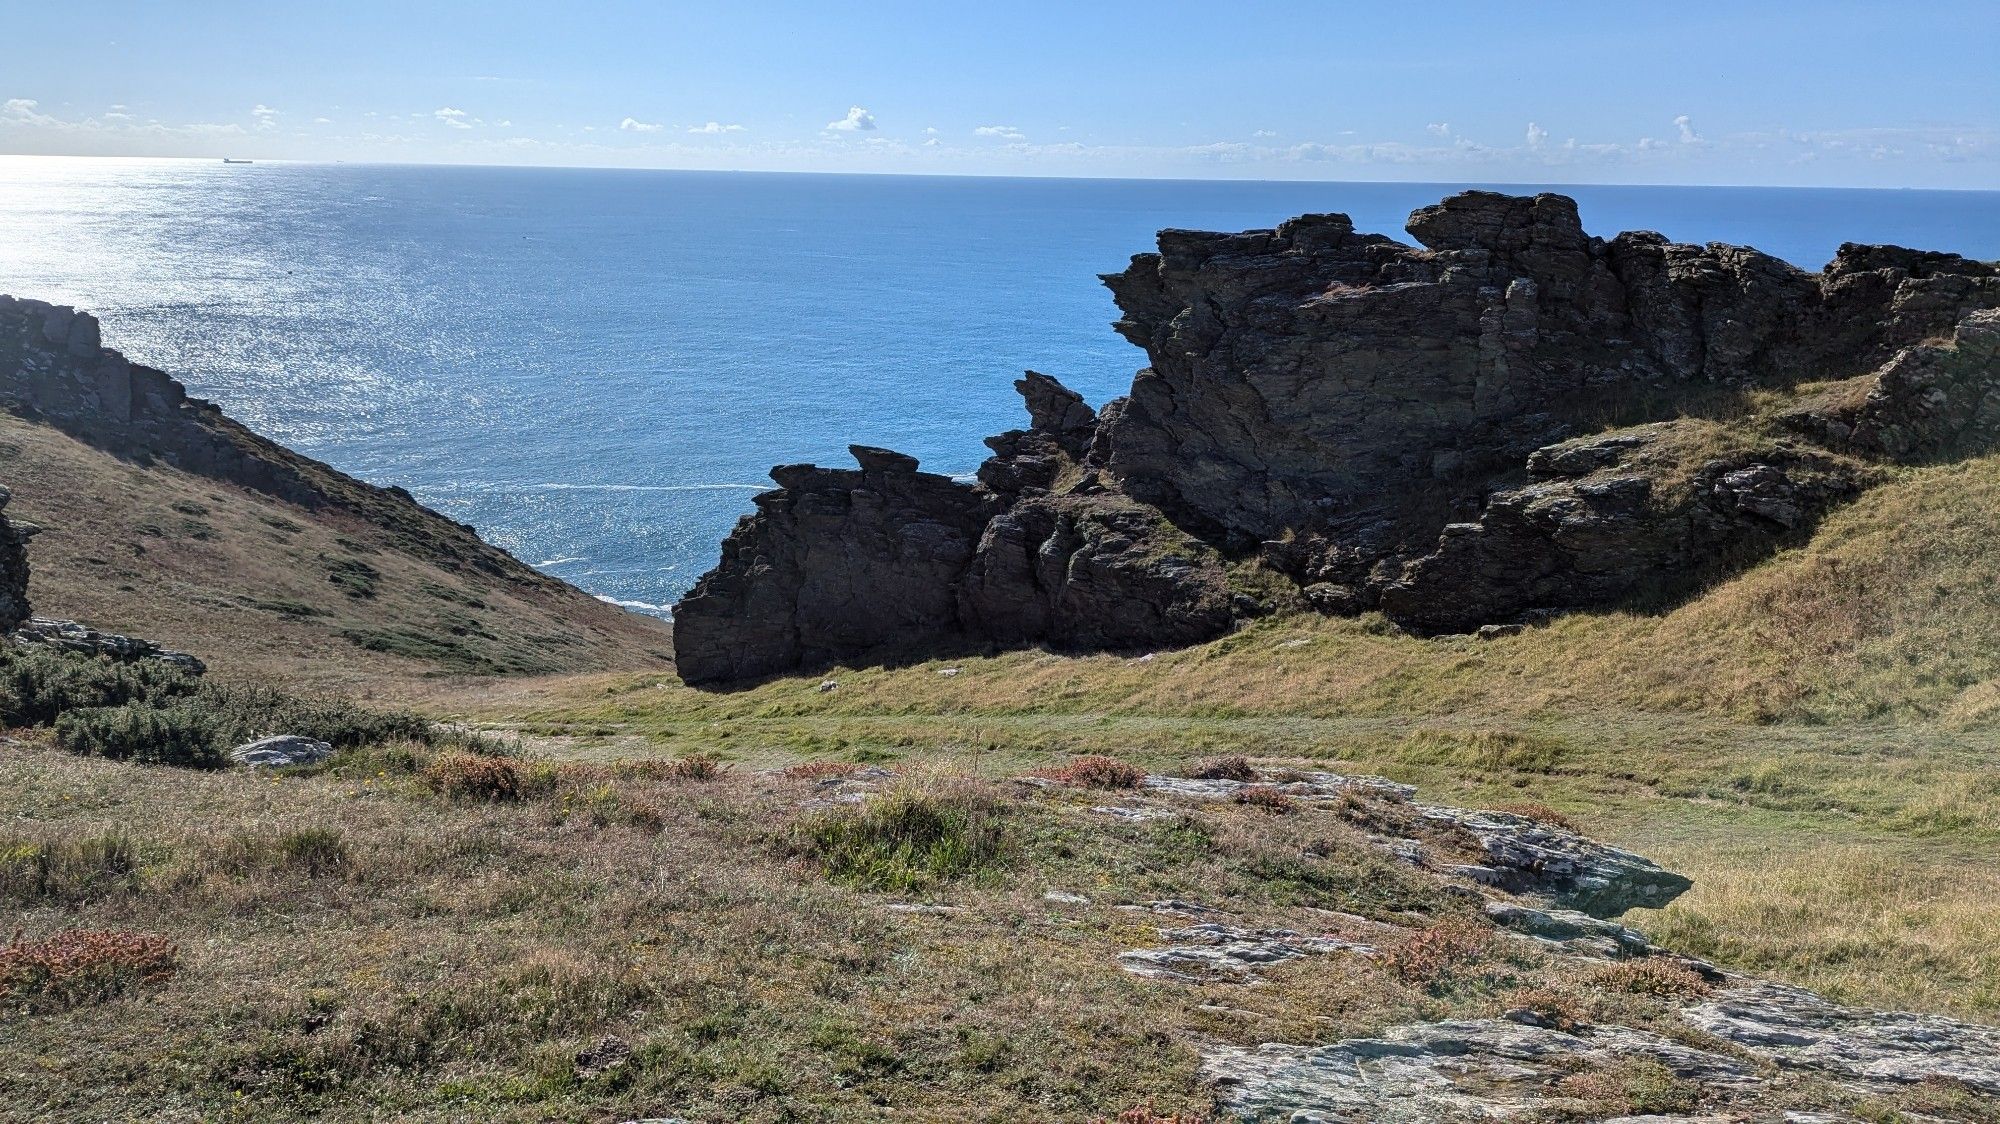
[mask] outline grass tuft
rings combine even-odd
[[[927,788],[904,786],[884,793],[861,804],[830,809],[812,817],[799,828],[798,844],[836,882],[867,890],[909,892],[977,875],[1004,862],[1010,850],[1002,806],[994,798],[963,783]]]

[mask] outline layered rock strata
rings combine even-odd
[[[1410,216],[1414,245],[1356,231],[1346,215],[1312,215],[1241,235],[1172,231],[1107,282],[1122,314],[1115,328],[1148,354],[1129,394],[1096,410],[1054,380],[1032,372],[1019,383],[1031,424],[995,438],[974,483],[919,474],[885,489],[886,470],[781,469],[780,486],[731,536],[720,565],[676,608],[684,678],[726,681],[828,660],[986,644],[1138,649],[1200,640],[1295,601],[1337,614],[1379,609],[1417,631],[1458,631],[1576,607],[1668,600],[1807,534],[1823,514],[1876,481],[1882,463],[1914,463],[1986,449],[2000,433],[2000,369],[1993,346],[2000,268],[1946,254],[1848,245],[1817,275],[1746,247],[1677,245],[1654,233],[1588,236],[1569,198],[1466,192]],[[821,558],[834,574],[887,570],[898,583],[874,595],[914,610],[882,614],[867,596],[821,605],[811,590]],[[936,552],[905,541],[891,526],[947,527]]]

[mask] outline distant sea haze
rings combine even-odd
[[[1011,382],[1027,367],[1053,374],[1098,403],[1125,391],[1145,357],[1108,328],[1117,312],[1095,274],[1120,269],[1164,227],[1234,230],[1271,226],[1298,213],[1344,211],[1363,229],[1400,237],[1407,212],[1469,185],[1042,180],[0,158],[0,291],[74,304],[101,315],[108,343],[169,372],[263,433],[375,483],[400,485],[524,559],[620,605],[661,614],[716,559],[717,545],[779,462],[846,464],[851,441],[912,452],[935,472],[969,473],[986,453],[980,439],[1026,421]],[[1652,228],[1680,241],[1745,243],[1815,270],[1845,241],[1888,242],[2000,260],[2000,192],[1552,186],[1576,197],[1592,234]]]

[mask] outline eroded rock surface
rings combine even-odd
[[[1822,515],[1882,478],[1878,466],[1968,455],[2000,442],[2000,268],[1947,254],[1849,245],[1818,275],[1745,247],[1681,245],[1645,231],[1603,239],[1585,233],[1569,198],[1465,192],[1410,216],[1415,245],[1356,231],[1346,215],[1306,215],[1269,230],[1229,234],[1165,230],[1157,249],[1105,278],[1122,313],[1115,329],[1148,353],[1129,394],[1095,410],[1054,379],[1032,372],[1019,382],[1030,426],[994,437],[975,484],[930,477],[922,487],[865,488],[850,470],[790,468],[726,545],[721,563],[677,609],[686,679],[713,683],[828,661],[996,644],[1135,649],[1200,642],[1261,614],[1305,605],[1336,615],[1380,609],[1415,631],[1472,631],[1584,606],[1666,603],[1810,534]]]
[[[75,621],[32,617],[15,629],[11,639],[17,647],[28,649],[40,647],[101,658],[120,663],[158,661],[198,675],[206,671],[203,661],[191,654],[164,647],[150,640],[102,631]]]

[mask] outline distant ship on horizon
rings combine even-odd
[[[226,164],[251,164],[255,161],[247,159],[223,158],[222,162]]]

